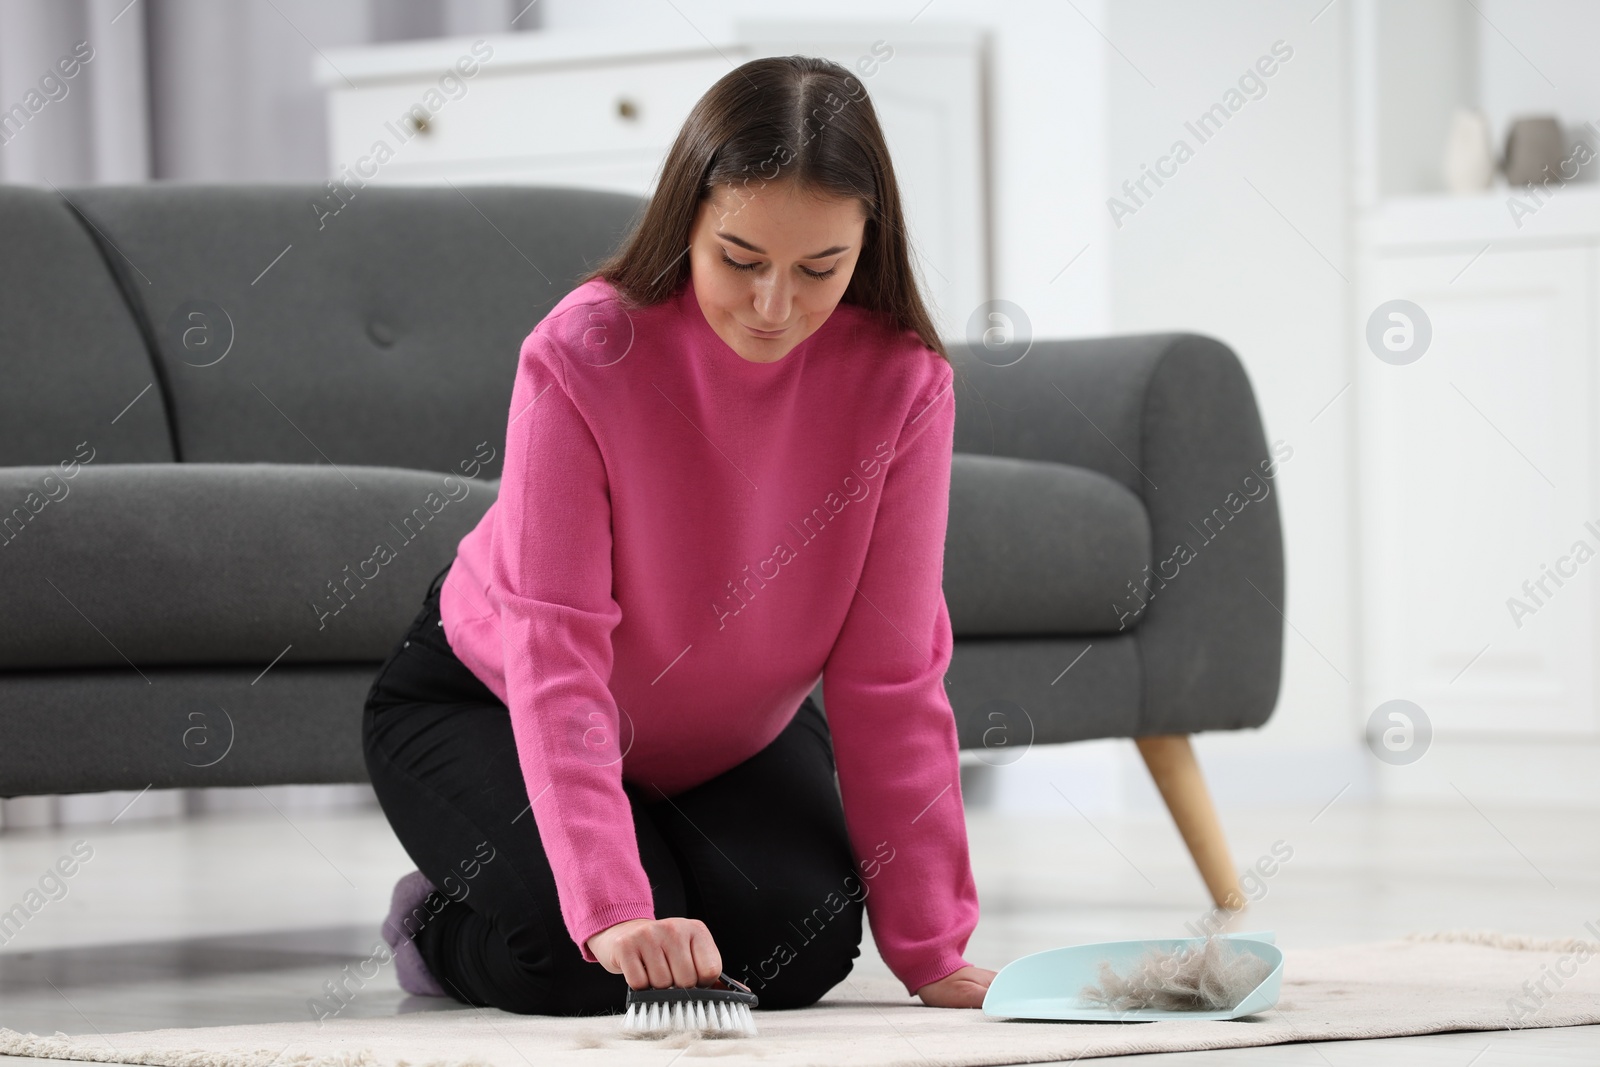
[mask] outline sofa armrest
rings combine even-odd
[[[1188,333],[1034,342],[1023,358],[1002,366],[987,362],[981,349],[950,345],[958,395],[954,450],[1088,467],[1123,483],[1143,500],[1148,513],[1152,557],[1147,568],[1127,576],[1126,597],[1105,607],[1107,636],[1132,634],[1139,644],[1143,678],[1138,736],[1261,726],[1271,715],[1280,688],[1285,606],[1282,530],[1274,487],[1278,465],[1293,453],[1284,443],[1269,451],[1251,384],[1235,352],[1214,338]]]

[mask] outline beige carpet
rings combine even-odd
[[[1276,1044],[1294,1041],[1389,1037],[1448,1031],[1600,1024],[1600,945],[1591,942],[1534,940],[1486,932],[1453,932],[1330,949],[1297,950],[1287,945],[1281,1000],[1274,1010],[1242,1020],[1222,1022],[1169,1021],[1134,1024],[1039,1022],[992,1019],[975,1010],[933,1009],[905,997],[897,983],[881,980],[848,980],[812,1009],[756,1013],[759,1037],[708,1041],[681,1038],[649,1041],[620,1037],[617,1019],[536,1017],[473,1009],[416,1013],[381,1019],[348,1019],[95,1035],[40,1037],[0,1028],[0,1054],[181,1067],[381,1067],[430,1064],[557,1067],[598,1064],[641,1067],[713,1057],[721,1064],[750,1062],[777,1067],[955,1067]]]

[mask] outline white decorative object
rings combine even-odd
[[[1495,158],[1491,147],[1487,118],[1478,110],[1459,107],[1453,114],[1443,156],[1442,175],[1446,189],[1455,194],[1469,194],[1483,191],[1490,186],[1495,170]]]

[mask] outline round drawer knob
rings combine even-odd
[[[625,97],[617,99],[617,113],[620,118],[629,121],[636,121],[639,117],[639,107],[633,100]]]

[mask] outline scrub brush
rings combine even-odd
[[[623,1026],[624,1036],[661,1036],[677,1032],[693,1032],[704,1037],[723,1037],[756,1036],[756,1029],[750,1009],[758,1005],[758,998],[749,987],[721,972],[718,978],[728,989],[700,988],[628,989]]]

